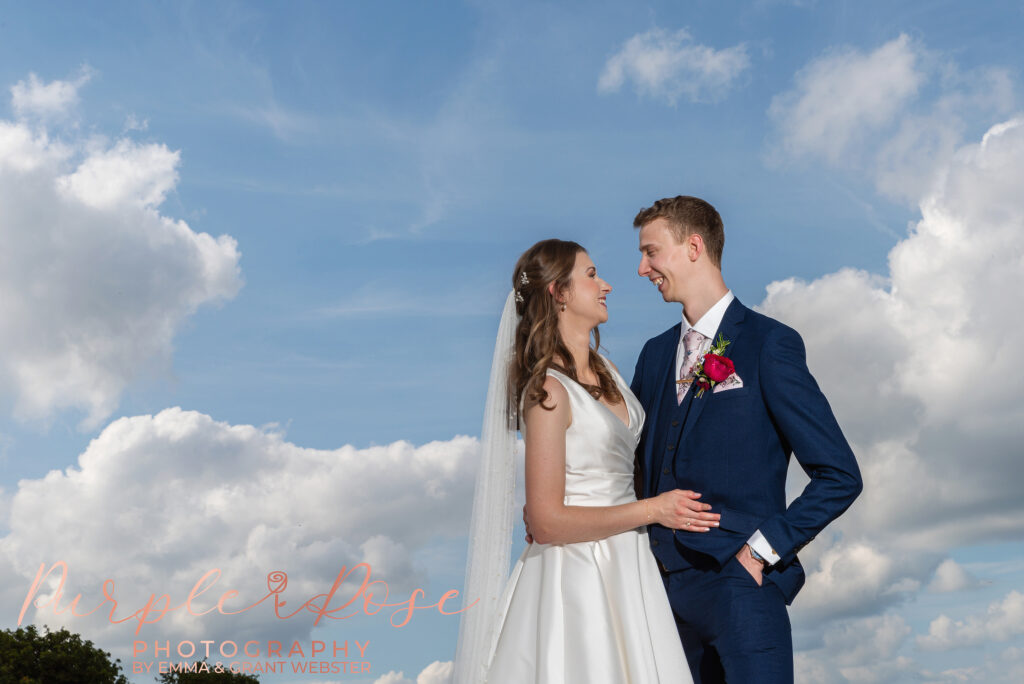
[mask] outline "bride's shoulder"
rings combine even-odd
[[[524,426],[539,421],[545,422],[552,421],[563,429],[567,429],[571,422],[572,413],[570,395],[558,372],[549,370],[542,385],[545,395],[542,401],[524,398],[523,407]]]
[[[621,376],[621,373],[616,365],[608,358],[602,354],[598,354],[599,358],[612,370],[618,375]]]
[[[524,410],[530,409],[540,403],[542,403],[547,407],[561,403],[566,404],[569,399],[569,393],[568,389],[569,379],[557,370],[553,369],[547,369],[545,377],[541,385],[541,388],[545,394],[544,402],[539,402],[528,398],[525,391],[521,400]]]
[[[549,369],[542,386],[548,395],[548,400],[543,403],[547,404],[563,402],[568,401],[568,390],[563,379],[565,376],[553,369]]]

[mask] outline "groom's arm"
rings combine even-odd
[[[785,512],[764,520],[751,540],[752,548],[763,548],[757,536],[762,535],[770,550],[785,563],[790,562],[798,551],[851,505],[863,487],[858,465],[826,399],[808,369],[803,341],[794,330],[781,325],[769,334],[761,351],[760,382],[766,405],[787,444],[810,479],[800,496],[791,503]]]

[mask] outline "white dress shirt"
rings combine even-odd
[[[691,324],[683,309],[681,331],[676,354],[675,377],[679,378],[686,357],[683,336],[691,329],[695,330],[703,335],[705,339],[700,350],[700,355],[705,354],[712,345],[725,313],[728,307],[735,298],[734,294],[729,290],[695,323]],[[761,531],[757,530],[746,543],[770,566],[781,559]],[[691,383],[688,391],[692,391],[694,383]]]

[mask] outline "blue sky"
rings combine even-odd
[[[1004,313],[1020,306],[1024,213],[1014,182],[1024,170],[1020,128],[1022,3],[763,2],[545,3],[4,3],[0,8],[0,229],[4,242],[0,350],[0,568],[11,588],[0,596],[0,627],[12,627],[37,563],[64,557],[81,572],[83,592],[112,575],[144,593],[219,566],[235,570],[236,584],[258,589],[272,561],[321,588],[343,563],[368,562],[397,588],[428,586],[436,593],[460,585],[475,443],[456,436],[477,436],[496,325],[516,257],[535,240],[553,236],[580,241],[613,287],[602,344],[628,377],[639,346],[679,318],[638,276],[634,214],[660,197],[693,193],[714,203],[726,222],[725,279],[742,301],[794,325],[806,338],[809,360],[863,464],[869,489],[845,518],[804,553],[811,579],[792,611],[801,681],[1017,681],[1024,668],[1024,505],[1009,483],[1019,476],[1022,373],[1011,363],[1024,329]],[[424,616],[400,631],[367,619],[354,630],[379,644],[369,681],[402,682],[453,656],[457,620]],[[252,619],[152,628],[161,638],[180,639],[201,630],[309,638],[308,628]],[[130,634],[97,622],[67,623],[129,662]],[[419,680],[445,681],[441,665]]]

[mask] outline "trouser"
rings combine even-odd
[[[761,586],[737,560],[733,558],[722,568],[690,568],[663,574],[666,588],[695,684],[792,684],[794,676],[791,628],[785,601],[781,591],[766,577]]]

